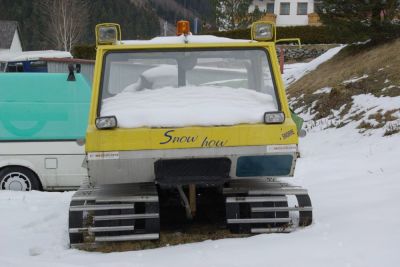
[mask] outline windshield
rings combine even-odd
[[[277,111],[279,107],[268,55],[264,49],[254,49],[242,50],[202,50],[135,52],[114,52],[106,54],[101,91],[100,116],[116,116],[118,121],[118,127],[126,128],[143,127],[177,127],[190,126],[231,125],[243,123],[262,123],[264,112]]]

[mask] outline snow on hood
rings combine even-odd
[[[178,88],[172,87],[166,87],[159,89],[150,90],[148,89],[136,92],[123,92],[113,97],[104,100],[102,105],[101,116],[116,116],[118,121],[118,127],[123,128],[152,127],[173,127],[196,126],[227,125],[233,125],[243,123],[262,123],[264,112],[277,110],[272,96],[252,90],[240,88],[236,89],[229,87],[203,86],[187,86]]]

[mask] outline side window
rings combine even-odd
[[[267,5],[266,12],[269,13],[273,14],[274,13],[274,9],[275,5],[274,3],[267,3]]]
[[[297,15],[307,15],[308,13],[308,3],[304,2],[299,2],[297,5]]]
[[[322,2],[320,1],[315,1],[314,4],[314,12],[319,14],[324,13],[325,13],[326,10],[324,9],[323,8]]]
[[[31,61],[30,64],[30,71],[35,72],[46,72],[47,70],[47,65],[46,61]]]
[[[281,2],[280,5],[280,15],[290,15],[290,3],[288,2]]]

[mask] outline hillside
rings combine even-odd
[[[294,110],[306,119],[306,127],[310,129],[317,126],[323,128],[335,127],[340,128],[352,122],[361,134],[369,134],[374,131],[380,131],[385,136],[400,133],[400,73],[399,69],[400,63],[400,39],[377,47],[361,47],[367,45],[355,45],[346,47],[338,54],[330,60],[322,64],[314,71],[306,75],[289,86],[288,93],[291,104]]]
[[[199,18],[199,26],[204,22],[212,23],[214,18],[211,0],[153,0],[149,1],[145,0],[121,0],[117,1],[97,0],[82,0],[82,3],[86,3],[88,14],[83,35],[79,42],[81,44],[93,44],[95,40],[94,33],[94,28],[96,24],[106,22],[113,22],[121,24],[124,39],[146,39],[151,38],[162,33],[162,22],[167,21],[169,26],[169,34],[175,34],[175,21],[182,19],[188,19],[193,22],[195,18]],[[56,49],[49,42],[47,29],[48,21],[44,14],[39,1],[13,0],[0,0],[0,20],[15,20],[19,22],[20,31],[23,48],[27,50]]]

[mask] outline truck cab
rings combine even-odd
[[[96,226],[110,229],[106,234],[90,233],[97,224],[92,225],[85,233],[94,236],[96,242],[147,239],[157,239],[159,235],[159,208],[173,196],[166,194],[172,190],[179,193],[189,220],[196,216],[197,191],[206,188],[217,188],[223,196],[228,227],[242,232],[270,228],[276,229],[289,223],[288,210],[284,209],[283,218],[270,219],[271,211],[248,218],[241,209],[251,210],[260,204],[267,207],[288,207],[284,192],[305,196],[306,190],[276,185],[276,178],[293,176],[297,156],[298,130],[289,110],[275,49],[275,26],[268,23],[255,24],[254,31],[259,40],[236,40],[211,36],[195,36],[190,34],[187,22],[178,22],[178,35],[171,37],[159,37],[146,41],[122,41],[120,27],[114,24],[99,25],[97,29],[98,43],[89,121],[86,137],[87,164],[91,189],[86,187],[85,192],[91,192],[90,205],[80,202],[86,197],[78,191],[71,205],[73,230],[70,243],[80,243],[84,238],[76,233],[78,228],[85,228],[73,219],[82,217],[77,212],[88,212],[94,206],[99,207],[105,198],[117,209],[122,206],[112,201],[118,199],[134,199],[130,218],[141,218],[145,220],[143,229],[132,228],[123,221],[117,222],[128,231],[123,234],[114,231],[108,222]],[[146,220],[146,215],[136,215],[134,210],[153,215]],[[258,195],[250,195],[257,189],[266,191]],[[309,198],[303,203],[310,212]],[[310,213],[302,219],[309,224]]]

